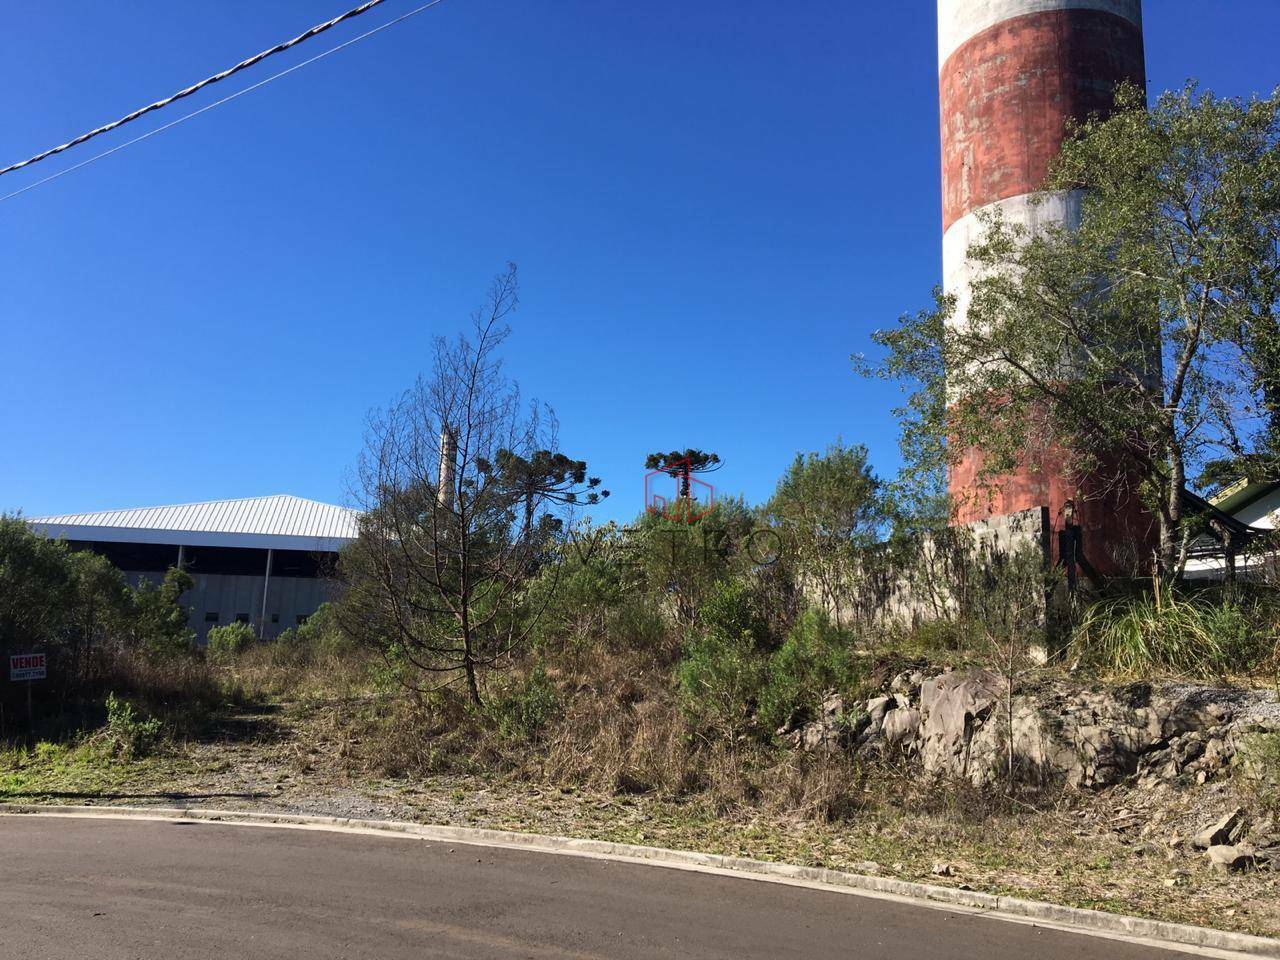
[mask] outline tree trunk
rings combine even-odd
[[[1171,581],[1178,573],[1180,546],[1178,538],[1182,517],[1182,496],[1185,485],[1185,468],[1180,452],[1171,446],[1168,456],[1168,463],[1170,471],[1170,483],[1167,495],[1166,509],[1161,515],[1160,546],[1160,554],[1161,576]]]
[[[466,651],[464,655],[464,668],[466,676],[469,696],[472,703],[478,707],[483,705],[479,691],[475,666],[470,650],[470,644],[468,641]]]

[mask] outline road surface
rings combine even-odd
[[[1041,960],[1153,960],[1187,955],[984,917],[875,898],[650,866],[414,839],[178,821],[125,821],[0,816],[0,957],[153,960],[272,958],[315,960],[322,958],[541,960],[700,958],[763,960],[794,958]]]

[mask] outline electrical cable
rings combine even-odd
[[[198,82],[168,97],[136,110],[117,120],[80,135],[65,143],[42,152],[30,158],[10,165],[0,170],[0,176],[41,161],[137,119],[148,113],[162,108],[178,100],[192,95],[207,86],[227,78],[260,62],[268,57],[285,51],[347,20],[364,13],[386,0],[367,0],[367,2],[328,21],[314,26],[298,36],[253,56],[219,73]]]
[[[80,162],[0,197],[0,202],[4,202],[30,190],[77,170],[222,105],[313,63],[442,3],[445,0],[430,0],[420,6],[310,58],[296,64],[238,91]],[[23,166],[69,146],[65,145],[18,166]],[[70,143],[81,142],[89,137],[87,135]]]

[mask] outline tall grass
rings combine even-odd
[[[1089,607],[1074,631],[1072,645],[1080,661],[1123,678],[1165,673],[1199,679],[1216,679],[1253,673],[1267,666],[1275,651],[1275,633],[1278,611],[1263,601],[1208,595],[1186,596],[1158,591],[1149,594],[1102,600]]]

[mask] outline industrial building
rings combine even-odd
[[[286,495],[263,497],[31,518],[28,526],[49,537],[65,539],[73,549],[89,549],[104,556],[126,573],[131,583],[161,580],[168,569],[176,566],[191,575],[196,583],[181,601],[189,609],[189,624],[202,644],[210,627],[237,621],[250,623],[262,638],[271,638],[302,622],[333,594],[331,576],[338,551],[357,536],[357,513],[347,508]]]

